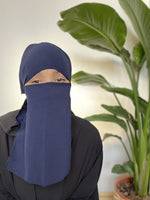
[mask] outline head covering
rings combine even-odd
[[[11,152],[7,161],[7,169],[31,184],[37,184],[43,187],[63,180],[67,174],[69,174],[71,166],[71,103],[70,94],[71,82],[67,83],[63,82],[49,82],[37,84],[33,84],[24,86],[24,84],[30,80],[33,76],[42,70],[47,69],[54,69],[60,71],[70,82],[71,78],[71,63],[67,54],[61,49],[55,45],[47,42],[41,42],[43,43],[31,44],[26,48],[21,61],[19,76],[21,93],[25,93],[27,97],[17,118],[20,125],[13,144]]]
[[[26,48],[22,58],[20,67],[19,76],[21,91],[21,93],[24,93],[24,84],[30,80],[33,76],[42,70],[47,69],[54,69],[60,72],[70,81],[71,79],[71,63],[69,58],[67,54],[60,48],[53,44],[46,42],[41,42],[43,43],[35,44],[31,44]]]

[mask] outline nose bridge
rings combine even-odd
[[[46,70],[42,70],[40,73],[40,76],[42,80],[42,81],[47,82],[51,82],[55,80],[56,74],[56,70],[54,69],[44,69]]]
[[[54,73],[46,73],[43,78],[44,78],[44,81],[49,82],[54,81],[56,76]]]
[[[55,79],[56,75],[53,73],[45,73],[44,76],[41,77],[43,82],[51,82],[55,81]]]

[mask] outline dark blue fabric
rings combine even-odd
[[[69,58],[67,54],[60,48],[53,44],[46,42],[41,42],[43,43],[35,44],[31,44],[26,48],[24,53],[22,57],[19,74],[20,85],[21,89],[21,93],[24,93],[24,84],[29,81],[32,77],[40,71],[44,69],[48,69],[49,68],[54,69],[60,72],[70,81],[71,79],[71,63]]]
[[[25,99],[23,104],[17,116],[16,117],[16,118],[18,122],[19,126],[21,126],[21,124],[26,114],[27,108],[27,99]]]
[[[70,171],[71,165],[71,101],[70,94],[71,82],[68,83],[50,82],[21,86],[27,97],[17,117],[20,126],[15,138],[11,152],[11,153],[8,159],[6,168],[29,183],[33,184],[37,184],[44,187],[48,185],[56,183],[63,180]],[[69,58],[65,52],[51,43],[40,43],[38,44],[33,44],[32,54],[29,54],[27,47],[27,55],[24,52],[25,63],[28,63],[27,58],[29,55],[29,60],[32,61],[32,55],[34,56],[33,63],[29,62],[29,66],[25,65],[22,60],[20,70],[21,83],[25,84],[32,76],[42,70],[50,68],[51,70],[51,65],[46,65],[43,59],[44,51],[54,52],[53,48],[56,54],[59,52],[61,61],[64,56],[69,62],[61,66],[65,76],[71,77],[71,67]],[[59,61],[58,63],[59,56],[54,59],[53,53],[45,56],[45,60],[51,60],[52,55],[53,64],[52,69],[55,69],[59,71]],[[42,65],[36,65],[35,59],[37,57],[41,64]]]

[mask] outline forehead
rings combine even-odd
[[[47,75],[52,74],[50,75],[57,74],[59,73],[60,74],[62,73],[57,70],[53,69],[45,69],[43,70],[42,70],[34,75],[33,77],[39,75]]]
[[[53,69],[45,69],[43,70],[42,70],[37,73],[33,76],[32,75],[32,79],[31,77],[30,80],[34,80],[33,79],[41,77],[41,79],[44,75],[44,77],[48,76],[46,77],[53,76],[60,75],[64,77],[65,77],[62,73],[57,70]]]
[[[38,73],[36,74],[49,73],[61,73],[57,70],[53,69],[46,69],[42,70]]]

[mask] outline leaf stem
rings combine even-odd
[[[124,64],[129,76],[131,83],[134,94],[135,101],[136,113],[138,122],[138,126],[139,134],[142,134],[141,124],[140,113],[139,115],[140,111],[139,109],[138,94],[138,90],[135,79],[134,73],[131,65],[130,68],[132,71],[132,75],[129,69],[129,67],[125,60],[124,56],[121,54],[120,55],[120,56]]]
[[[131,158],[127,149],[123,141],[121,139],[121,142],[125,150],[130,161],[131,161]]]
[[[144,123],[144,127],[143,130],[145,139],[147,139],[147,129],[149,120],[150,112],[150,90],[149,93],[149,98],[147,107],[146,112]],[[149,83],[149,91],[150,89],[150,67],[148,63],[147,64],[148,73]]]

